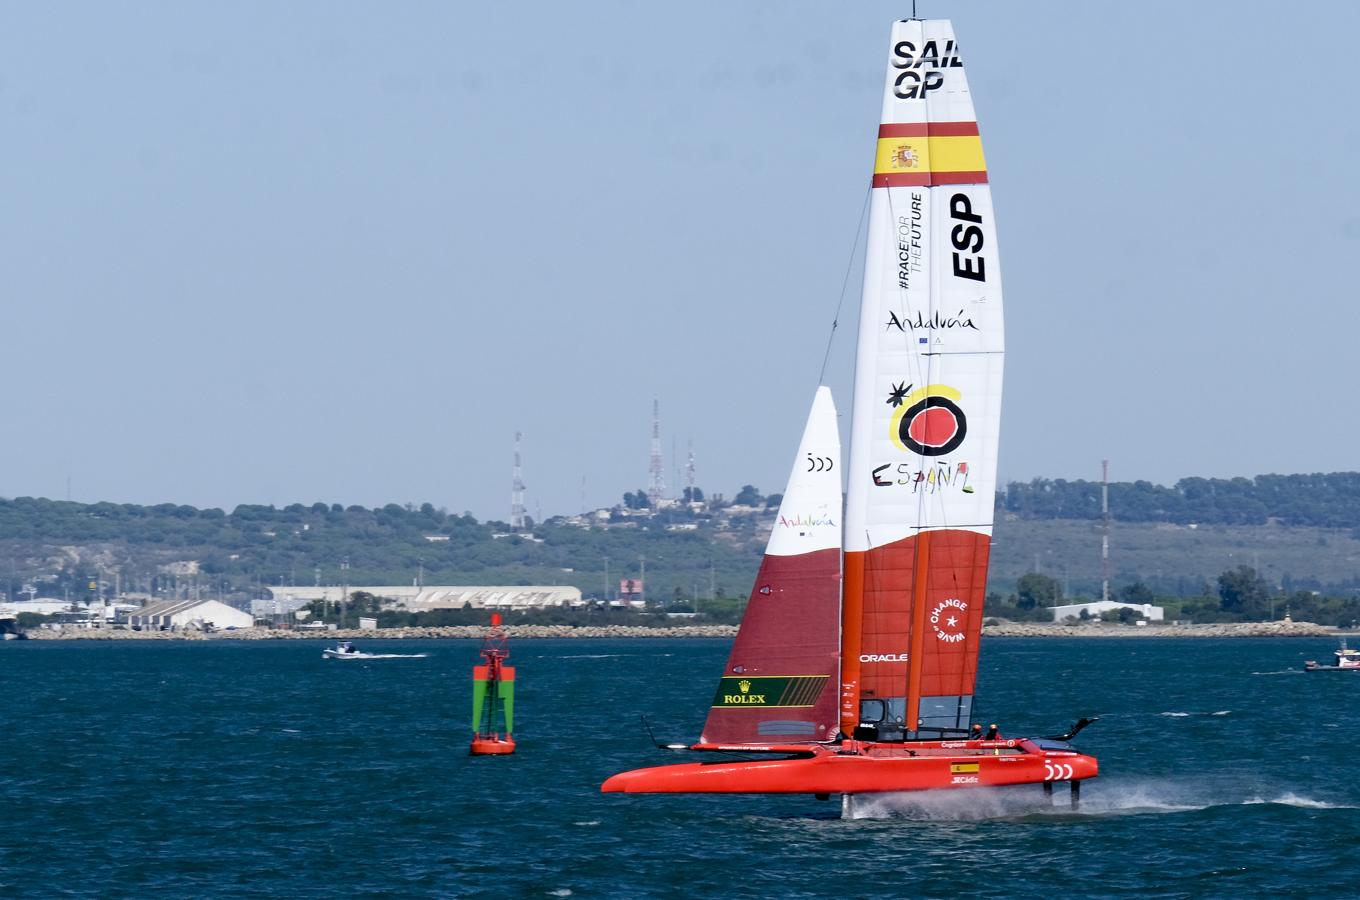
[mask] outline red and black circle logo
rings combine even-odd
[[[931,396],[921,400],[905,410],[898,426],[898,436],[903,445],[914,452],[928,456],[939,456],[953,451],[963,442],[967,431],[966,417],[958,405],[946,397]]]
[[[944,385],[933,385],[913,392],[910,386],[895,384],[887,402],[894,407],[891,426],[893,441],[902,449],[926,456],[940,456],[952,452],[961,445],[967,434],[966,416],[957,401],[962,397],[957,390]]]

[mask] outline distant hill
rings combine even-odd
[[[619,507],[586,516],[558,517],[514,533],[507,524],[410,504],[370,508],[337,505],[239,506],[230,512],[179,505],[90,504],[34,498],[0,499],[0,586],[16,596],[28,585],[41,596],[88,597],[92,581],[106,594],[116,587],[151,593],[178,586],[240,599],[276,584],[351,583],[569,584],[596,598],[617,593],[619,579],[645,576],[650,599],[683,604],[713,596],[746,597],[778,503],[747,485],[737,496],[741,503],[674,504],[652,511],[640,490]],[[1111,484],[1114,583],[1144,582],[1160,594],[1194,596],[1226,569],[1249,564],[1276,588],[1350,593],[1360,587],[1360,472],[1225,479],[1183,479],[1171,488],[1140,482]],[[1099,591],[1099,482],[1038,479],[1009,485],[999,496],[990,590],[1008,593],[1020,575],[1036,570],[1064,582],[1072,595]]]

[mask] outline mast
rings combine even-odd
[[[1000,274],[987,172],[960,51],[948,20],[912,20],[895,22],[890,40],[882,113],[873,177],[856,365],[845,528],[845,593],[842,616],[841,730],[849,736],[861,724],[874,726],[880,735],[934,736],[968,728],[992,526],[1000,411],[1003,340]]]
[[[654,398],[653,411],[651,445],[649,468],[649,485],[647,493],[653,511],[657,508],[665,493],[664,471],[660,433],[659,400]]]
[[[515,435],[512,472],[512,487],[510,527],[513,531],[522,531],[525,526],[525,507],[524,498],[525,486],[522,476],[521,449],[522,432],[516,431]]]
[[[1102,460],[1102,487],[1101,496],[1102,518],[1102,560],[1101,564],[1102,578],[1102,601],[1109,601],[1110,566],[1109,553],[1110,522],[1108,498],[1108,480],[1109,460]]]

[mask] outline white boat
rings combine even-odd
[[[1335,662],[1331,664],[1321,664],[1313,660],[1305,661],[1305,671],[1342,671],[1351,670],[1360,671],[1360,650],[1349,649],[1344,638],[1340,642],[1340,647],[1334,652]]]
[[[9,640],[24,639],[28,637],[18,624],[17,615],[9,608],[0,609],[0,640]]]
[[[323,650],[323,659],[362,659],[369,660],[378,659],[425,658],[428,654],[378,654],[361,651],[350,641],[338,641],[335,647],[330,647]]]

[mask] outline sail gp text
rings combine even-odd
[[[898,99],[922,99],[930,92],[938,89],[944,85],[944,74],[941,69],[962,67],[955,41],[947,40],[941,48],[936,40],[926,41],[919,50],[912,41],[902,40],[893,46],[891,67],[902,70],[895,80],[893,90]]]

